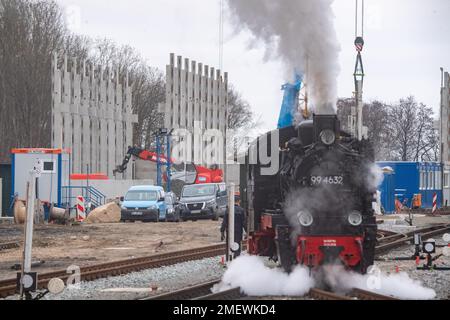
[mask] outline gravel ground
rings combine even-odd
[[[226,269],[220,264],[220,257],[215,257],[196,261],[191,261],[156,269],[149,269],[120,276],[106,278],[88,282],[81,282],[78,287],[68,287],[59,295],[49,294],[44,297],[44,300],[132,300],[179,289],[220,278]],[[17,295],[6,298],[9,300],[19,299]],[[151,288],[156,286],[158,289],[152,292]]]
[[[391,274],[396,272],[398,267],[398,272],[407,272],[410,277],[411,278],[422,282],[424,287],[433,288],[436,292],[436,299],[441,300],[445,300],[450,299],[450,271],[436,271],[438,270],[431,271],[417,270],[415,261],[411,260],[409,261],[376,261],[376,265],[386,274]],[[382,259],[390,259],[400,257],[409,257],[414,255],[414,245],[407,245],[405,246],[391,251],[387,254],[379,257]],[[450,266],[450,257],[442,256],[434,263],[438,266]],[[437,245],[446,245],[440,236],[435,238]],[[442,253],[442,248],[437,248],[436,254]],[[420,265],[424,264],[426,260],[421,260]]]
[[[33,270],[40,273],[63,269],[71,265],[85,266],[99,263],[152,255],[160,253],[187,249],[214,244],[220,242],[220,234],[219,230],[221,221],[206,221],[174,223],[126,223],[65,226],[51,225],[36,225],[33,240],[33,261],[44,261],[46,262]],[[17,241],[21,247],[0,251],[0,279],[16,277],[16,271],[10,270],[12,266],[21,262],[22,256],[23,226],[11,225],[0,225],[0,242],[8,242]]]
[[[219,262],[221,257],[207,259],[182,263],[157,269],[150,269],[121,276],[81,283],[79,288],[67,288],[61,295],[47,295],[45,299],[59,300],[90,299],[113,300],[117,299],[121,300],[134,299],[179,289],[221,277],[225,270]],[[450,271],[426,271],[416,270],[415,261],[377,261],[376,265],[386,274],[395,273],[397,268],[408,273],[411,278],[421,281],[425,287],[434,289],[437,294],[436,299],[449,299],[450,291]],[[379,229],[389,230],[397,232],[404,232],[414,230],[404,220],[404,216],[400,215],[382,217],[385,223],[379,225]],[[171,238],[176,237],[177,232],[184,231],[186,235],[177,240],[173,245],[177,245],[188,237],[192,239],[197,237],[191,230],[198,232],[198,228],[187,228],[183,230],[185,225],[174,225],[169,228],[165,227],[164,236],[172,231]],[[436,217],[416,216],[414,221],[418,228],[428,225],[450,222],[450,216]],[[406,245],[380,257],[384,259],[412,256],[415,250],[412,245]],[[201,230],[209,235],[206,242],[214,242],[217,232],[218,223],[203,222]],[[141,237],[144,228],[155,229],[155,225],[131,225],[123,226],[117,225],[113,229],[123,229],[122,234],[141,228],[136,236]],[[450,266],[450,257],[441,257],[435,264]],[[46,236],[55,232],[58,236],[62,233],[67,237],[67,229],[60,233],[52,229],[45,231]],[[440,236],[435,238],[438,244],[445,244]],[[110,227],[100,230],[104,232],[112,231]],[[442,248],[437,248],[437,254],[442,253]],[[157,291],[152,291],[151,287],[158,287]],[[113,239],[124,237],[115,235]],[[7,299],[17,299],[16,295]],[[108,241],[104,246],[113,244]],[[99,253],[98,249],[94,251]]]
[[[397,267],[400,272],[407,272],[410,278],[422,282],[423,286],[429,288],[436,290],[436,299],[441,300],[445,300],[450,299],[450,271],[429,271],[417,270],[416,267],[415,261],[377,261],[376,264],[384,273],[389,274],[395,273]],[[410,247],[404,247],[388,253],[388,254],[381,257],[383,258],[405,257],[414,255],[414,250]],[[437,266],[441,265],[444,266],[450,266],[450,257],[440,257],[436,263]],[[438,249],[438,253],[440,253],[440,249]],[[422,259],[421,264],[424,263]]]

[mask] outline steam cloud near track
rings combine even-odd
[[[272,0],[228,0],[230,15],[238,31],[241,27],[248,28],[258,40],[263,41],[266,47],[266,59],[282,59],[286,68],[286,76],[289,80],[295,71],[304,75],[307,69],[308,85],[312,105],[317,114],[336,114],[335,106],[337,98],[337,80],[340,70],[338,59],[340,48],[333,22],[334,14],[331,7],[333,0],[276,1]]]
[[[232,262],[225,273],[220,284],[216,285],[213,291],[218,292],[234,287],[240,287],[243,292],[250,296],[303,296],[307,294],[311,288],[321,285],[324,281],[333,288],[334,292],[344,293],[348,292],[353,288],[358,288],[386,295],[390,295],[402,299],[417,299],[422,300],[433,299],[436,295],[435,291],[431,289],[423,287],[421,283],[412,279],[405,273],[387,275],[382,273],[374,273],[362,275],[347,271],[341,266],[327,266],[319,273],[314,278],[309,276],[309,271],[306,267],[298,266],[289,275],[278,268],[271,268],[265,265],[263,258],[254,256],[243,255]]]
[[[377,272],[372,272],[366,275],[357,274],[353,272],[345,271],[342,266],[326,266],[324,272],[326,282],[337,292],[347,292],[353,288],[357,288],[374,292],[385,295],[390,295],[401,299],[410,300],[427,300],[432,299],[436,296],[436,292],[432,289],[423,287],[421,282],[409,278],[408,274],[404,272],[396,274],[385,274],[379,271]]]
[[[264,265],[264,261],[260,257],[244,255],[238,258],[231,263],[224,275],[221,283],[217,289],[219,291],[233,287],[240,287],[242,291],[251,296],[304,296],[315,284],[314,278],[309,277],[309,269],[300,266],[296,267],[292,273],[288,274],[279,269],[273,269]]]

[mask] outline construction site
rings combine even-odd
[[[150,31],[159,20],[157,3],[149,26],[140,12],[117,3],[110,17],[101,17],[100,4],[60,0],[0,0],[0,303],[19,300],[112,300],[171,301],[169,314],[207,318],[207,310],[216,315],[279,316],[283,311],[273,302],[282,300],[300,304],[305,300],[450,300],[450,66],[441,54],[450,44],[443,36],[435,46],[431,30],[450,27],[443,15],[450,7],[447,2],[438,0],[425,11],[415,0],[400,19],[428,18],[424,31],[403,41],[384,43],[398,51],[419,47],[419,37],[428,37],[430,54],[437,55],[417,70],[427,72],[415,96],[405,74],[403,87],[391,90],[396,79],[377,46],[394,32],[388,26],[398,25],[385,4],[366,0],[345,1],[304,0],[273,3],[268,0],[216,0],[206,6],[218,13],[218,18],[182,18],[187,5],[175,0],[168,4],[177,23],[166,29],[164,41]],[[181,309],[178,300],[215,300],[228,304],[225,314],[216,309]],[[117,10],[128,23],[126,35],[111,25]],[[149,52],[140,35],[144,31],[155,37]],[[245,313],[240,308],[249,302],[258,307]],[[202,36],[190,38],[192,32]]]

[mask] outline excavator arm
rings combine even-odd
[[[156,162],[157,160],[157,154],[153,152],[148,151],[135,146],[131,147],[132,146],[129,146],[126,154],[121,165],[118,165],[114,171],[113,169],[113,174],[116,175],[116,173],[122,173],[126,171],[127,167],[128,164],[132,156],[136,156],[135,157],[140,159],[145,160]],[[160,156],[160,161],[164,164],[167,160],[164,156]]]
[[[180,169],[179,174],[175,173],[176,169],[174,165],[172,173],[173,178],[178,179],[182,179],[186,180],[188,176],[192,178],[190,183],[198,184],[205,183],[215,183],[223,181],[223,171],[216,166],[212,168],[208,168],[200,166],[191,163],[186,166],[182,165],[184,169]],[[148,161],[156,162],[158,161],[158,157],[157,153],[153,152],[134,146],[133,147],[129,146],[127,152],[124,158],[122,164],[117,166],[115,170],[113,170],[113,174],[126,172],[127,166],[132,156],[135,156],[136,158]],[[168,161],[166,157],[162,155],[159,156],[159,161],[164,164]],[[171,163],[175,163],[174,159],[170,159]],[[192,169],[187,172],[186,170],[190,167]],[[191,175],[187,173],[191,171]]]

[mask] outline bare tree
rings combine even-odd
[[[34,0],[0,0],[0,162],[9,162],[9,150],[13,147],[50,147],[51,125],[51,68],[52,54],[58,51],[60,59],[59,64],[63,63],[63,53],[79,61],[87,60],[93,63],[118,70],[120,77],[124,78],[128,74],[132,87],[133,111],[138,114],[139,122],[134,127],[134,144],[150,149],[154,144],[152,135],[155,130],[163,125],[163,115],[158,112],[158,105],[165,100],[165,83],[163,73],[157,69],[149,66],[136,50],[128,46],[120,46],[108,39],[93,40],[87,37],[73,34],[67,30],[60,7],[54,1]],[[233,87],[229,97],[229,111],[228,128],[242,130],[239,134],[255,127],[257,123],[254,119],[250,106]]]
[[[364,121],[363,125],[368,128],[368,139],[371,141],[374,148],[375,155],[377,160],[384,160],[388,157],[389,151],[386,144],[388,131],[388,122],[389,118],[388,114],[389,110],[389,106],[382,102],[376,100],[369,103],[365,103],[363,107],[363,117]],[[350,132],[349,123],[349,117],[351,114],[351,110],[355,105],[355,100],[352,98],[342,98],[338,100],[337,105],[338,116],[341,122],[341,126],[345,131]]]
[[[433,112],[432,108],[429,107],[419,102],[416,117],[417,115],[417,123],[415,147],[414,156],[414,161],[438,161],[438,150],[439,142],[438,133],[434,125],[434,120],[432,117]]]
[[[398,104],[390,108],[389,116],[390,120],[389,131],[391,134],[389,141],[391,152],[391,158],[395,160],[410,161],[437,161],[439,145],[437,131],[434,126],[433,110],[422,103],[418,103],[413,96],[400,100]]]
[[[63,42],[63,47],[59,51],[59,55],[57,55],[62,59],[64,53],[69,57],[75,58],[79,61],[90,60],[90,53],[92,44],[92,40],[86,36],[77,35],[69,33],[65,35]],[[60,63],[62,63],[61,59]]]
[[[389,118],[389,105],[379,101],[375,100],[370,103],[365,104],[363,108],[363,114],[364,124],[368,129],[368,138],[372,143],[375,152],[376,160],[384,160],[388,157],[389,153],[387,142],[389,138],[388,124]]]
[[[133,107],[138,115],[139,121],[135,128],[135,135],[134,133],[135,144],[147,149],[153,148],[155,143],[152,136],[155,130],[163,126],[163,114],[158,111],[158,104],[165,102],[165,81],[162,73],[156,69],[142,64],[141,69],[134,71],[133,90]]]
[[[434,125],[433,110],[422,103],[418,103],[414,97],[410,96],[399,101],[396,105],[389,105],[379,101],[364,104],[363,113],[364,125],[368,127],[368,136],[374,147],[376,160],[422,161],[437,161],[439,157],[439,139],[438,132]],[[338,115],[343,125],[344,130],[348,130],[348,117],[351,113],[351,109],[354,105],[354,99],[348,98],[343,98],[338,100]]]
[[[250,124],[254,123],[253,114],[250,104],[245,100],[243,99],[241,94],[232,86],[230,85],[228,95],[228,129],[239,129]]]
[[[255,116],[250,105],[235,88],[231,85],[228,92],[228,116],[227,123],[229,131],[228,138],[232,138],[227,141],[227,146],[228,152],[238,153],[241,149],[246,147],[249,141],[254,139],[250,137],[251,131],[257,128],[260,124],[259,120]]]
[[[52,1],[8,0],[0,0],[0,142],[0,162],[9,162],[9,150],[13,147],[50,147],[51,121],[51,61],[53,52],[58,52],[60,59],[59,64],[63,64],[63,54],[80,61],[87,60],[95,64],[117,69],[123,79],[128,73],[132,85],[133,111],[138,114],[139,122],[134,128],[135,143],[147,148],[151,143],[151,132],[161,126],[162,115],[157,112],[157,105],[164,100],[164,80],[161,72],[147,65],[143,58],[130,46],[120,46],[109,40],[93,40],[87,37],[72,34],[66,29],[60,8]]]
[[[9,148],[14,147],[45,147],[50,145],[51,77],[50,71],[52,52],[62,47],[65,30],[64,24],[59,7],[52,1],[0,0],[0,138],[0,162],[9,162]]]
[[[401,99],[398,105],[391,107],[389,113],[391,120],[389,123],[389,130],[391,134],[390,148],[392,153],[392,158],[403,161],[407,161],[413,158],[415,149],[417,128],[418,126],[416,108],[417,110],[417,104],[413,98],[411,97],[405,99]]]
[[[163,115],[158,112],[158,105],[165,101],[165,82],[162,72],[156,68],[150,67],[137,51],[129,46],[119,46],[113,41],[106,39],[99,39],[93,42],[91,53],[93,53],[91,58],[95,64],[117,69],[122,78],[128,74],[132,87],[132,104],[133,110],[138,116],[138,123],[133,127],[134,137],[133,143],[143,148],[149,149],[154,146],[153,132],[158,128],[162,127],[163,123]]]

